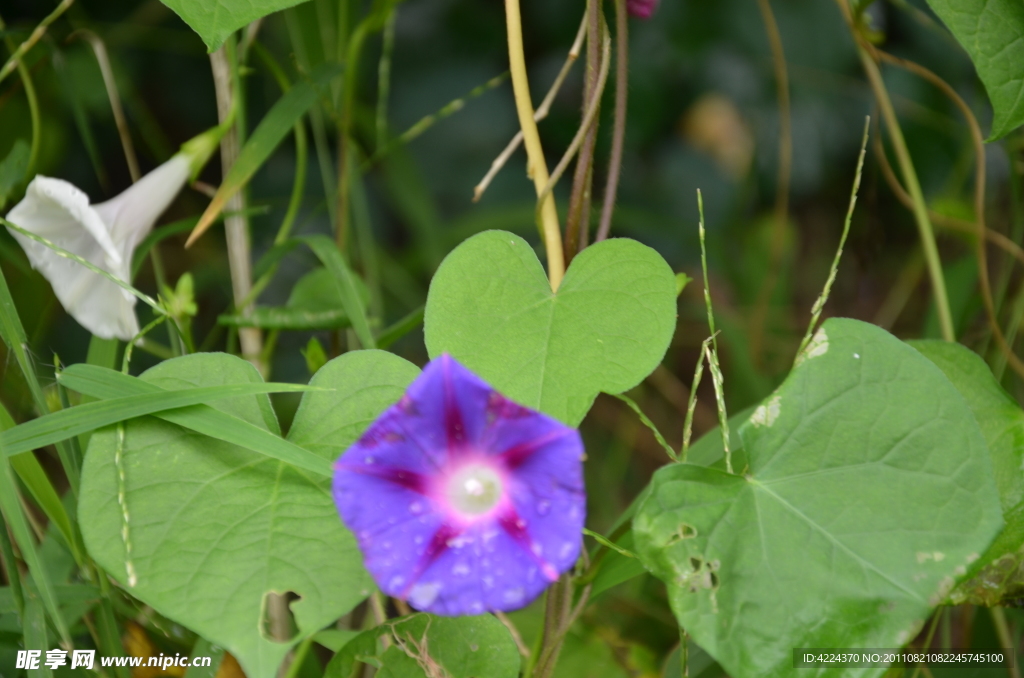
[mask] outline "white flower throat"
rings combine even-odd
[[[447,482],[446,491],[447,498],[453,507],[461,513],[473,516],[478,516],[489,512],[497,505],[504,492],[502,479],[496,470],[484,464],[467,464],[451,475]]]

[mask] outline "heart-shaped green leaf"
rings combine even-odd
[[[1003,137],[1024,123],[1024,5],[1018,0],[928,0],[928,4],[943,21],[968,53],[989,95],[994,111],[990,141]]]
[[[557,293],[553,293],[540,263],[530,245],[520,237],[504,231],[487,231],[466,240],[443,260],[431,283],[424,318],[425,341],[431,358],[448,352],[509,397],[575,426],[584,418],[598,392],[621,393],[638,384],[660,363],[672,337],[676,320],[676,282],[673,272],[659,254],[634,240],[610,239],[587,248],[574,259]]]
[[[134,595],[160,612],[224,647],[237,657],[249,678],[272,678],[291,645],[321,629],[360,602],[372,587],[353,537],[342,525],[330,495],[330,480],[245,449],[150,417],[128,421],[121,441],[116,428],[101,429],[92,438],[84,464],[79,510],[84,540],[92,557]],[[306,392],[288,439],[325,459],[335,459],[385,407],[396,401],[419,371],[411,364],[386,352],[364,351],[346,354],[324,366],[310,383],[329,390]],[[243,360],[222,354],[197,354],[166,361],[143,374],[140,378],[168,390],[261,380],[254,368]],[[299,595],[290,607],[299,631],[291,641],[279,644],[268,637],[263,627],[265,596],[269,591]],[[212,401],[209,405],[279,435],[278,423],[265,394]]]
[[[802,647],[899,647],[915,636],[931,608],[943,601],[956,580],[989,544],[1003,523],[985,440],[964,400],[942,372],[918,352],[877,327],[851,320],[831,319],[817,333],[811,351],[777,391],[758,407],[740,431],[750,470],[741,476],[687,464],[674,464],[657,471],[649,495],[634,520],[635,544],[646,565],[668,584],[672,607],[681,625],[733,675],[793,676],[793,650]],[[884,669],[860,669],[848,675],[880,675]]]
[[[216,51],[230,34],[255,20],[280,10],[297,5],[305,0],[162,0],[162,2],[180,16],[202,39],[210,52]]]

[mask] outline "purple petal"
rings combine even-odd
[[[429,364],[398,403],[387,410],[337,462],[333,492],[343,521],[356,534],[368,570],[384,593],[407,600],[416,608],[444,615],[478,614],[487,611],[516,609],[529,603],[578,559],[585,507],[582,467],[583,448],[578,432],[545,415],[508,400],[446,354]]]

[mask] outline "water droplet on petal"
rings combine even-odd
[[[514,605],[522,602],[524,596],[524,592],[522,588],[511,589],[506,590],[503,595],[503,599],[506,604]]]
[[[409,594],[409,601],[415,608],[422,609],[428,607],[434,602],[441,589],[441,584],[437,582],[431,583],[417,583],[411,590]]]
[[[423,512],[423,506],[421,502],[415,501],[417,502],[412,502],[409,506],[409,510],[411,514],[417,515]]]
[[[366,456],[364,459],[364,463],[367,464],[371,464],[375,463],[375,458],[372,456]]]
[[[533,542],[531,545],[531,550],[533,554],[539,557],[543,554],[543,546],[538,542]]]
[[[537,513],[541,516],[546,516],[550,511],[551,507],[551,503],[545,500],[539,502],[536,507]]]
[[[393,591],[397,591],[401,589],[405,582],[405,578],[399,575],[391,578],[389,584],[389,588]]]
[[[575,548],[575,544],[572,542],[567,542],[562,545],[559,554],[560,558],[564,559],[570,555]]]
[[[464,563],[460,562],[453,567],[451,571],[453,575],[460,576],[464,576],[469,574],[472,570]]]

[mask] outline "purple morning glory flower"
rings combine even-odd
[[[447,354],[429,363],[399,401],[384,412],[336,462],[332,491],[343,521],[356,536],[368,570],[384,594],[407,600],[414,608],[441,615],[467,615],[516,609],[528,604],[578,560],[585,509],[581,439],[577,431],[548,416],[508,400]]]
[[[627,0],[627,10],[631,16],[643,19],[649,19],[659,4],[659,0]]]

